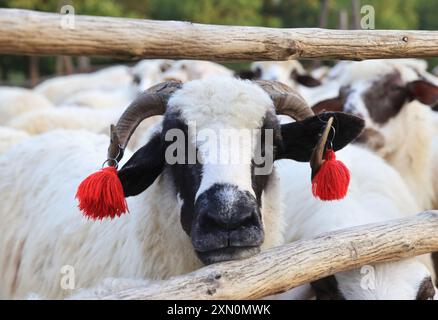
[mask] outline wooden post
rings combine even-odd
[[[29,59],[29,72],[30,86],[33,87],[38,83],[39,79],[39,57],[35,56],[30,56]]]
[[[360,12],[361,8],[361,1],[359,0],[352,0],[352,29],[360,29],[360,23],[361,17]]]
[[[207,266],[189,274],[179,276],[163,281],[158,281],[144,288],[139,287],[100,296],[94,296],[88,298],[119,299],[255,299],[281,292],[335,273],[353,269],[369,264],[386,261],[392,261],[436,251],[438,251],[438,211],[429,211],[412,217],[385,222],[361,226],[324,234],[312,239],[299,241],[267,250],[253,257],[243,260],[226,262]]]
[[[187,59],[197,59],[219,61],[238,61],[306,59],[344,59],[357,60],[379,58],[438,57],[438,31],[333,30],[316,28],[312,29],[281,29],[256,27],[207,25],[173,21],[160,21],[75,15],[74,29],[62,27],[60,14],[14,9],[0,9],[0,54],[105,56],[128,59],[154,58]]]

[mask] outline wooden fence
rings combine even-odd
[[[438,57],[438,31],[337,30],[317,29],[279,29],[255,27],[207,25],[173,21],[158,21],[88,16],[74,16],[74,28],[66,28],[61,21],[66,17],[59,14],[12,9],[0,9],[0,54],[101,56],[106,56],[127,59],[153,58],[194,59],[225,61],[240,61],[304,59],[347,59],[356,60],[382,58]],[[101,297],[108,299],[254,299],[284,291],[338,272],[354,269],[366,264],[395,260],[431,252],[438,251],[438,211],[429,211],[414,217],[353,228],[325,234],[312,239],[299,241],[271,249],[245,260],[225,262],[205,267],[189,274],[172,278],[144,288],[135,288]]]

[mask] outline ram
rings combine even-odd
[[[285,235],[286,241],[295,241],[299,239],[311,238],[324,233],[354,226],[400,218],[409,215],[415,214],[420,211],[418,205],[398,173],[382,159],[367,149],[354,145],[350,145],[337,153],[337,158],[343,161],[351,171],[350,187],[346,198],[340,201],[325,203],[312,197],[310,181],[306,178],[310,172],[308,168],[299,163],[293,163],[289,161],[281,161],[278,166],[278,171],[281,177],[281,188],[286,206],[285,217],[287,224]],[[434,299],[435,289],[433,283],[434,270],[429,255],[406,259],[398,261],[365,266],[359,269],[339,273],[316,281],[311,284],[317,299],[388,300],[402,299],[415,300]],[[352,254],[357,253],[354,242],[345,246],[351,246]]]
[[[131,158],[119,169],[118,174],[130,213],[117,219],[93,222],[82,217],[73,198],[80,181],[101,165],[107,137],[80,131],[55,131],[29,139],[0,158],[0,164],[4,166],[14,165],[14,170],[0,170],[0,217],[2,221],[0,233],[0,298],[22,297],[33,291],[47,298],[59,298],[73,293],[60,287],[63,267],[74,269],[76,277],[75,288],[93,287],[105,278],[162,279],[194,270],[204,264],[252,256],[261,250],[282,243],[283,216],[278,177],[273,161],[285,158],[308,162],[328,118],[335,117],[335,123],[345,129],[337,133],[334,143],[337,149],[342,148],[359,134],[363,127],[363,121],[355,116],[332,112],[316,117],[299,95],[281,83],[244,81],[227,77],[191,81],[187,83],[168,82],[149,89],[132,102],[113,129],[108,158],[112,166],[121,161],[122,154]],[[132,155],[125,147],[132,133],[141,121],[154,115],[164,115],[161,125],[146,144]],[[265,139],[244,135],[238,149],[245,161],[215,162],[214,154],[225,160],[236,151],[228,144],[218,144],[214,137],[229,136],[230,131],[265,133]],[[275,114],[285,114],[297,119],[295,123],[280,125]],[[189,149],[196,151],[197,156],[191,160]],[[195,123],[197,135],[190,129]],[[174,140],[182,134],[182,143]],[[265,156],[261,162],[257,154]]]
[[[312,107],[316,113],[323,111],[343,111],[360,116],[365,120],[366,128],[357,141],[364,143],[392,165],[402,176],[422,209],[431,209],[438,196],[433,189],[433,183],[437,178],[431,175],[433,164],[438,161],[433,155],[438,153],[433,151],[434,139],[437,139],[436,114],[431,109],[438,101],[438,86],[434,85],[434,77],[422,70],[422,64],[413,60],[377,60],[345,63],[336,69],[338,74],[335,80],[342,87],[339,94],[333,98],[321,101]]]

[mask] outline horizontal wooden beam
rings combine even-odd
[[[192,273],[175,277],[168,280],[158,281],[146,287],[139,287],[100,296],[86,297],[90,298],[117,299],[255,299],[278,293],[332,274],[383,261],[392,261],[423,254],[438,251],[438,211],[429,211],[412,217],[357,227],[324,234],[312,239],[299,241],[267,250],[248,259],[214,264],[200,269]]]
[[[154,58],[193,59],[224,61],[284,60],[295,59],[340,59],[357,60],[381,58],[438,57],[438,31],[355,30],[301,29],[286,29],[255,27],[210,25],[176,21],[160,21],[76,15],[72,20],[64,15],[16,9],[0,9],[0,54],[49,55],[74,55],[105,56],[126,59]]]

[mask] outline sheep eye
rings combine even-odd
[[[165,72],[166,71],[170,68],[170,64],[165,63],[167,64],[162,64],[160,67],[161,72]]]

